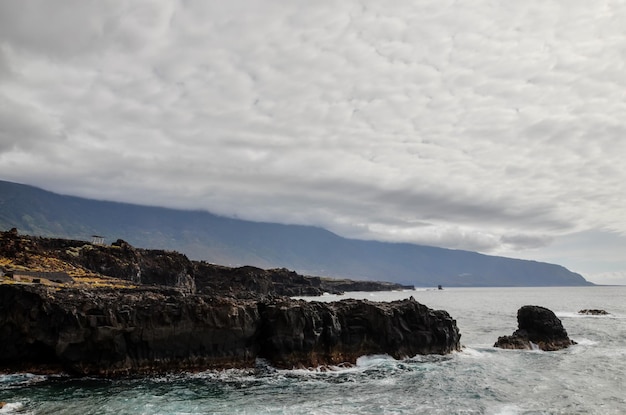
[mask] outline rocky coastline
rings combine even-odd
[[[460,349],[460,335],[454,320],[444,311],[432,310],[412,299],[386,303],[352,300],[331,303],[309,302],[282,297],[255,299],[237,299],[184,293],[176,289],[160,288],[136,288],[88,290],[72,288],[60,289],[38,285],[2,284],[0,289],[0,369],[6,372],[27,371],[34,373],[61,371],[76,375],[118,376],[216,368],[254,367],[256,359],[263,358],[277,368],[309,367],[354,363],[359,356],[385,353],[397,358],[409,357],[419,354],[445,354]]]
[[[21,236],[13,230],[0,234],[0,372],[62,373],[110,377],[237,367],[253,367],[260,358],[277,368],[309,367],[355,363],[359,356],[384,353],[399,358],[423,354],[445,354],[460,349],[460,334],[455,322],[446,311],[433,310],[411,299],[386,303],[352,300],[329,303],[295,300],[286,296],[317,295],[332,290],[332,284],[322,278],[302,276],[286,269],[262,270],[252,267],[231,268],[190,260],[177,252],[137,249],[122,241],[106,246],[79,241]],[[385,290],[396,286],[382,283]],[[345,289],[345,282],[334,285]]]

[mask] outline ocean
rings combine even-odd
[[[362,356],[356,366],[291,370],[276,370],[260,360],[254,369],[217,371],[125,380],[77,379],[61,376],[38,376],[30,374],[0,375],[0,401],[7,402],[0,414],[55,414],[60,415],[143,414],[147,415],[238,414],[495,414],[626,414],[626,287],[595,287],[535,288],[452,288],[440,290],[421,289],[399,292],[350,293],[349,297],[380,301],[389,301],[413,296],[416,300],[432,308],[447,310],[456,321],[462,334],[463,351],[444,356],[419,356],[397,361],[387,356]],[[500,350],[492,347],[498,336],[511,334],[517,327],[516,312],[523,305],[540,305],[553,310],[577,345],[555,352]],[[578,314],[579,309],[602,308],[611,314],[606,316],[587,316]],[[333,301],[344,297],[327,295],[313,299],[319,301]]]

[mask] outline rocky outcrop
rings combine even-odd
[[[393,283],[366,281],[338,280],[300,275],[284,268],[266,270],[250,266],[232,268],[189,259],[181,253],[170,251],[136,248],[121,239],[110,245],[94,244],[82,241],[19,235],[16,229],[0,233],[0,259],[5,258],[13,265],[19,267],[23,275],[52,271],[86,275],[91,274],[128,281],[133,284],[176,287],[190,294],[195,293],[244,298],[254,298],[260,295],[319,296],[326,292],[337,294],[346,291],[379,291],[412,288]]]
[[[579,314],[586,315],[588,315],[601,316],[607,315],[611,314],[602,309],[583,309],[578,311]]]
[[[338,293],[358,291],[382,291],[405,290],[413,290],[415,286],[403,285],[394,283],[377,281],[363,281],[346,279],[322,278],[320,281],[320,287],[324,292],[333,293]]]
[[[281,299],[259,304],[262,321],[260,329],[260,355],[279,367],[312,366],[353,362],[360,356],[371,354],[388,354],[396,358],[410,357],[419,354],[447,354],[460,348],[460,335],[455,321],[444,311],[432,310],[412,299],[385,303],[351,300],[329,303],[296,301]]]
[[[505,336],[499,337],[494,347],[509,349],[533,349],[537,348],[546,351],[554,351],[566,348],[576,343],[569,338],[567,333],[561,322],[552,311],[544,307],[527,305],[520,308],[517,313],[518,329],[510,336]]]
[[[266,359],[275,367],[286,367],[354,363],[360,355],[386,353],[398,358],[429,353],[445,354],[458,349],[460,336],[456,323],[446,312],[431,310],[412,299],[388,303],[376,303],[352,300],[333,303],[306,302],[280,298],[238,299],[190,294],[171,288],[99,289],[86,290],[70,288],[61,289],[39,285],[1,284],[0,290],[0,366],[6,371],[26,370],[31,372],[62,371],[82,375],[113,376],[184,370],[203,370],[211,368],[252,367],[258,357]]]

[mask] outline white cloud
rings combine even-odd
[[[598,273],[587,275],[586,279],[596,284],[605,285],[626,285],[626,271],[617,271],[613,272]]]
[[[58,2],[2,2],[0,6],[0,174],[3,178],[84,196],[197,209],[245,218],[321,225],[349,236],[405,241],[499,253],[541,247],[568,234],[598,228],[626,234],[623,187],[626,177],[623,115],[626,111],[623,33],[626,6],[611,1],[585,2],[535,1],[515,3],[433,1],[380,3],[365,1],[323,2],[141,2],[64,1]]]

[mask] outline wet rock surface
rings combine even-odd
[[[540,306],[527,305],[520,308],[517,313],[518,329],[510,336],[501,336],[493,346],[506,349],[532,349],[536,348],[546,351],[556,351],[577,344],[569,338],[567,333],[561,322],[551,310]]]
[[[398,358],[430,353],[443,354],[459,349],[460,335],[455,321],[444,311],[432,310],[412,299],[387,303],[350,300],[333,303],[307,302],[287,298],[237,299],[188,294],[176,289],[159,288],[83,290],[70,288],[61,290],[49,287],[5,284],[0,286],[0,367],[5,371],[27,370],[33,373],[63,371],[78,375],[117,376],[186,370],[204,370],[212,368],[253,367],[257,358],[264,358],[275,367],[290,368],[355,362],[361,355],[385,353]]]

